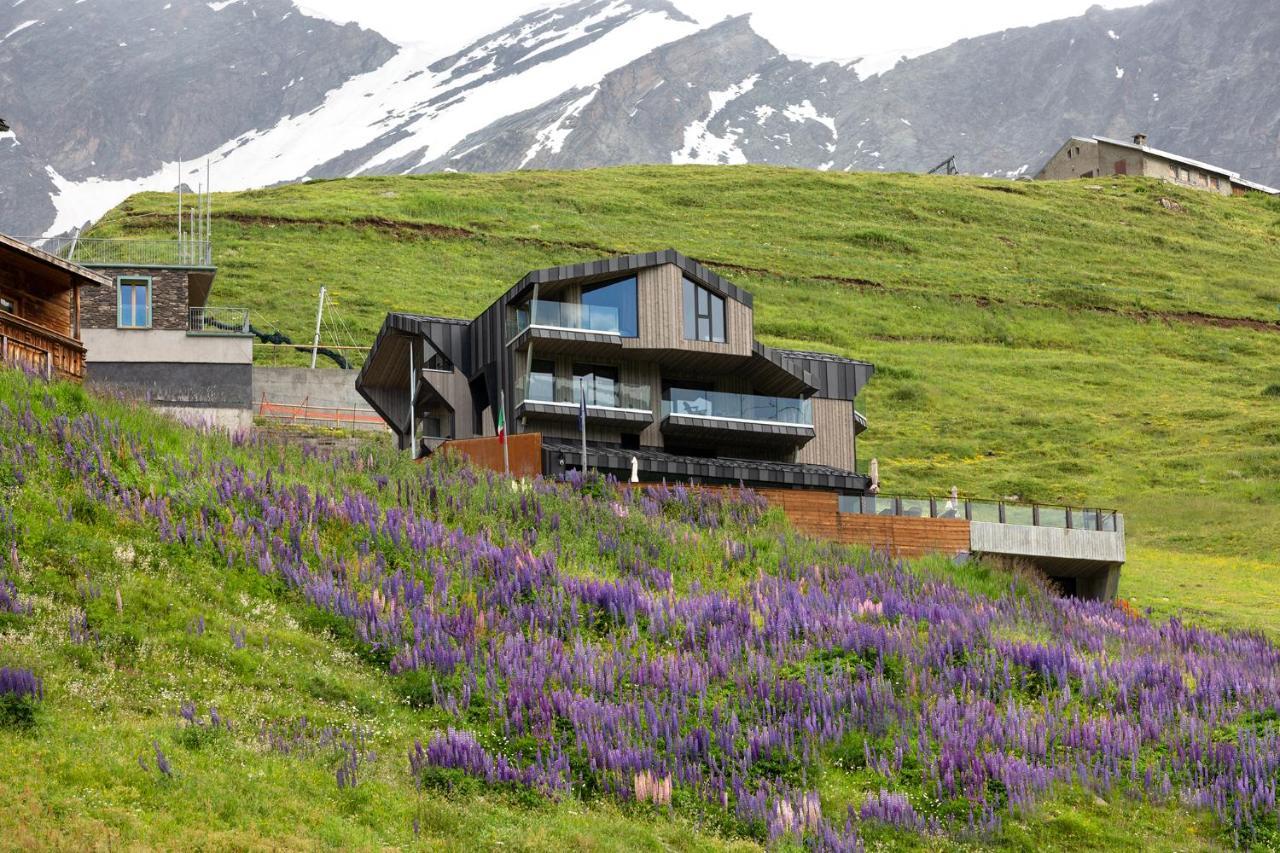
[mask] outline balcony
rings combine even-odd
[[[662,403],[662,430],[665,435],[702,439],[757,442],[772,445],[781,443],[802,446],[815,436],[812,402],[807,399],[672,388]]]
[[[598,380],[586,386],[587,422],[617,426],[643,426],[652,423],[651,388],[647,385],[618,382],[603,383]],[[533,374],[517,378],[515,415],[575,421],[578,417],[583,389],[575,380],[551,377],[545,374]]]
[[[516,309],[508,324],[506,339],[518,349],[523,349],[533,340],[541,352],[600,357],[617,351],[630,330],[624,328],[619,308],[542,300],[533,300]]]
[[[33,237],[15,238],[66,260],[89,266],[147,267],[213,267],[210,241],[91,238],[71,237]]]
[[[249,309],[202,306],[189,308],[188,333],[192,335],[231,336],[246,336],[252,334],[249,319]]]
[[[80,381],[84,378],[85,348],[80,343],[15,315],[0,311],[0,363],[49,378],[60,378]]]

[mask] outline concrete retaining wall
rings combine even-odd
[[[315,425],[329,424],[338,427],[377,430],[386,429],[386,425],[355,389],[355,381],[358,371],[349,370],[254,366],[252,381],[253,408],[265,417]]]
[[[970,526],[971,552],[1031,558],[1044,558],[1062,562],[1065,575],[1073,574],[1070,570],[1075,563],[1093,570],[1099,564],[1122,563],[1126,560],[1123,525],[1118,515],[1119,528],[1116,532],[984,522],[972,522]]]

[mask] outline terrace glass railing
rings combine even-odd
[[[1120,513],[1115,510],[1054,505],[1031,504],[1001,501],[959,499],[954,501],[949,497],[911,497],[876,495],[840,496],[839,512],[869,515],[954,519],[1005,524],[1115,532],[1121,530],[1123,522]]]
[[[523,402],[547,403],[569,407],[578,407],[585,392],[587,407],[652,412],[651,399],[651,387],[646,384],[601,381],[598,377],[593,383],[580,384],[577,380],[553,377],[536,373],[518,377],[516,382],[517,400]]]
[[[622,336],[620,313],[616,307],[595,306],[544,300],[533,300],[516,310],[514,320],[508,327],[508,337],[512,338],[531,327],[573,330]]]
[[[674,415],[688,417],[805,426],[813,427],[812,401],[807,399],[672,388],[662,403],[663,418]]]

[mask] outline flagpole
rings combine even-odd
[[[587,451],[586,428],[586,400],[584,380],[579,379],[580,404],[579,421],[581,437],[581,470],[584,477],[587,471]]]
[[[506,433],[505,406],[505,394],[504,390],[500,389],[500,400],[499,398],[501,426],[500,442],[503,448],[503,453],[504,471],[506,476],[510,477],[509,446],[509,439]]]

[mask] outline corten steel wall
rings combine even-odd
[[[456,453],[466,458],[474,465],[499,472],[504,471],[503,448],[496,438],[475,438],[445,442],[437,452]],[[541,474],[541,435],[536,432],[508,436],[510,469],[512,474],[519,477],[534,477]]]
[[[148,277],[152,280],[151,291],[152,306],[151,329],[188,330],[188,313],[189,296],[187,271],[179,270],[110,268],[97,270],[117,283],[120,277]],[[86,288],[82,291],[82,326],[88,328],[117,328],[117,286]]]

